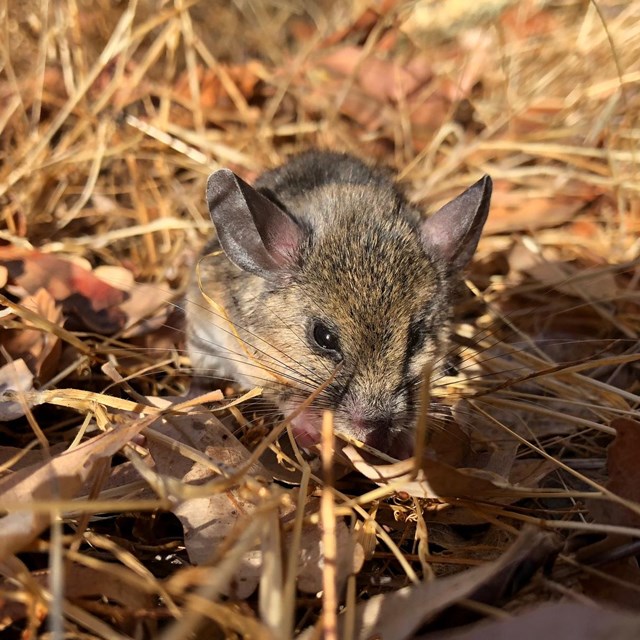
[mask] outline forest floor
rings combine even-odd
[[[640,1],[485,0],[479,3],[382,0],[294,2],[159,0],[41,2],[0,2],[4,31],[0,51],[0,630],[3,638],[205,638],[538,638],[544,633],[567,638],[640,638],[640,150]],[[427,413],[419,431],[421,456],[392,464],[371,464],[347,446],[339,465],[326,438],[317,456],[304,456],[287,436],[287,424],[262,419],[255,390],[219,382],[194,398],[181,314],[188,280],[211,227],[204,199],[206,176],[218,167],[229,167],[247,181],[311,146],[348,152],[394,168],[410,200],[429,213],[488,173],[494,182],[491,212],[467,280],[471,294],[455,309],[457,371],[430,389],[444,422]]]

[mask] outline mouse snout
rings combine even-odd
[[[395,418],[385,416],[368,418],[360,418],[352,419],[351,427],[358,438],[368,445],[374,448],[387,453],[399,459],[404,459],[411,456],[413,449],[413,440],[409,431],[398,432]]]
[[[363,434],[382,433],[388,433],[391,428],[392,428],[393,422],[392,418],[385,416],[379,416],[381,417],[367,418],[356,418],[352,420],[352,425],[354,430]]]
[[[359,417],[352,418],[351,423],[351,427],[355,435],[366,444],[380,450],[386,450],[389,444],[391,431],[393,424],[392,418],[387,416],[380,416],[376,417],[369,417],[365,418]]]

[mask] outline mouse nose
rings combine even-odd
[[[365,418],[356,418],[352,420],[352,426],[354,430],[362,439],[368,443],[373,441],[384,440],[390,432],[393,422],[390,417],[382,416],[381,417]]]
[[[390,430],[392,426],[392,419],[388,417],[376,417],[378,418],[366,419],[361,419],[356,421],[356,427],[366,433],[384,433]]]
[[[353,420],[353,426],[358,438],[368,445],[374,448],[385,452],[391,440],[392,426],[393,420],[388,417],[376,417],[374,418],[361,418]]]

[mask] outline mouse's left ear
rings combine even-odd
[[[446,204],[434,214],[425,219],[421,225],[421,236],[425,248],[430,254],[434,252],[441,258],[446,261],[450,271],[454,272],[464,269],[470,261],[474,253],[481,235],[482,230],[488,215],[492,190],[492,179],[486,175],[453,200]]]
[[[305,230],[284,210],[248,184],[228,169],[221,169],[209,176],[207,187],[207,199],[209,211],[223,249],[233,263],[243,270],[265,278],[278,279],[295,268],[302,244],[306,237]]]

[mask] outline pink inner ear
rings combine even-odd
[[[422,236],[426,246],[429,248],[437,250],[440,256],[446,260],[450,260],[454,258],[458,244],[456,237],[452,230],[445,227],[447,221],[442,219],[437,219],[437,213],[423,223]]]
[[[264,232],[263,241],[268,252],[276,264],[280,267],[285,267],[293,265],[297,260],[303,239],[303,232],[299,225],[285,214],[283,214],[276,220],[271,220]]]
[[[297,260],[300,248],[304,238],[304,231],[292,217],[279,206],[263,194],[246,183],[236,176],[235,179],[241,193],[263,249],[272,263],[272,268],[285,268],[293,266]]]
[[[492,185],[489,175],[484,177],[423,222],[421,232],[424,245],[427,251],[435,251],[443,259],[449,263],[450,269],[455,270],[464,269],[470,261],[477,246],[482,230],[488,214]]]

